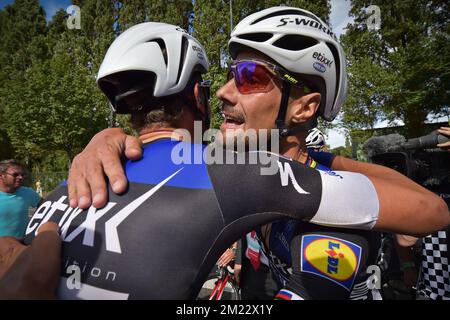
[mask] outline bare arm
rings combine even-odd
[[[450,213],[445,201],[430,191],[421,186],[405,176],[392,169],[383,166],[355,161],[341,156],[337,156],[332,163],[332,169],[334,170],[354,172],[363,174],[369,178],[374,185],[378,195],[380,204],[380,211],[378,220],[375,228],[381,230],[390,230],[399,233],[403,233],[418,236],[424,236],[434,231],[439,230],[450,224]]]
[[[390,168],[376,164],[368,163],[357,161],[347,158],[340,156],[336,156],[332,163],[331,169],[339,171],[344,171],[355,172],[363,174],[371,178],[377,178],[392,182],[410,188],[423,192],[431,192],[426,189],[402,174]]]
[[[48,222],[40,227],[38,235],[33,241],[31,245],[27,247],[14,238],[10,237],[0,237],[0,299],[54,299],[59,278],[60,270],[61,241],[58,231],[58,225],[52,222]]]

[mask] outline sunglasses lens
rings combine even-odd
[[[245,61],[239,62],[235,65],[235,70],[229,73],[229,79],[232,72],[234,75],[237,87],[240,93],[244,94],[255,93],[267,92],[273,89],[272,77],[270,73],[267,68],[262,65],[255,62]]]

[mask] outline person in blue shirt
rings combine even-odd
[[[23,166],[17,161],[12,159],[10,160],[5,160],[0,162],[0,236],[10,236],[19,238],[23,238],[27,223],[28,223],[28,209],[31,207],[37,207],[41,200],[41,197],[33,189],[22,186],[24,175],[24,171]]]

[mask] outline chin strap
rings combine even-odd
[[[204,106],[205,110],[205,112],[204,113],[198,109],[198,108],[197,104],[192,104],[192,108],[194,112],[194,115],[202,120],[203,124],[209,129],[211,121],[210,106],[210,91],[211,81],[207,80],[199,83],[200,89],[200,103]]]
[[[276,125],[280,132],[280,137],[285,137],[293,135],[299,132],[306,132],[313,128],[317,126],[318,122],[317,121],[317,116],[303,123],[298,124],[294,127],[290,128],[285,122],[291,87],[290,83],[285,82],[283,86],[282,91],[282,97],[279,110],[278,116],[276,121]]]

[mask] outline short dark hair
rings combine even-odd
[[[17,160],[13,159],[10,159],[6,160],[0,161],[0,172],[5,172],[11,167],[19,167],[23,169],[25,167]]]
[[[150,110],[148,111],[131,113],[131,124],[134,130],[138,132],[143,129],[152,125],[166,123],[172,125],[179,119],[180,119],[183,113],[184,107],[195,107],[196,103],[194,95],[194,90],[195,84],[202,81],[201,73],[195,71],[192,75],[188,83],[182,92],[172,95],[155,99],[154,99],[151,107],[145,109]]]

